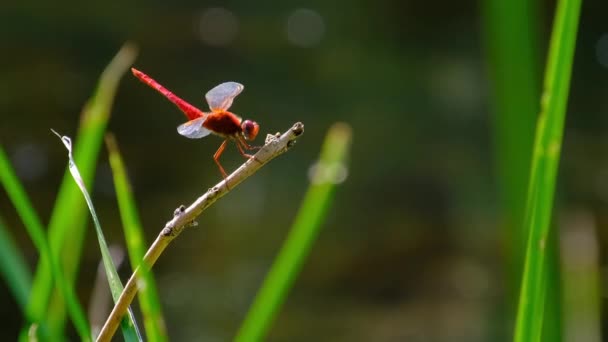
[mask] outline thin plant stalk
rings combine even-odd
[[[129,258],[133,269],[137,268],[142,262],[145,252],[145,238],[140,221],[136,204],[127,175],[126,169],[124,164],[114,136],[110,133],[106,135],[106,144],[108,151],[121,218],[123,225]],[[162,315],[159,297],[152,272],[147,272],[147,268],[142,267],[142,280],[141,289],[138,296],[140,304],[148,341],[167,341],[167,336],[166,329]]]
[[[515,342],[541,341],[546,293],[548,282],[547,246],[549,242],[549,234],[556,182],[566,111],[581,3],[581,0],[558,0],[545,75],[544,91],[541,101],[541,111],[537,124],[528,194],[524,227],[529,234],[514,337]]]

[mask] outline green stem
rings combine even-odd
[[[571,74],[580,9],[582,0],[562,0],[558,2],[545,76],[544,91],[541,101],[541,113],[538,119],[526,210],[526,217],[524,225],[529,234],[514,338],[516,342],[541,341],[548,272],[547,257],[547,248],[555,188]]]

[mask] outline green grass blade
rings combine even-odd
[[[329,131],[325,140],[312,182],[306,194],[298,214],[287,238],[273,264],[247,315],[235,339],[240,342],[257,341],[263,340],[287,294],[294,282],[306,258],[323,223],[331,203],[336,184],[342,180],[346,172],[346,165],[351,139],[351,128],[344,124],[335,124]]]
[[[504,305],[496,307],[497,320],[506,321],[515,315],[523,267],[527,235],[523,228],[526,192],[528,183],[536,118],[539,110],[540,83],[541,75],[538,42],[539,2],[526,0],[482,0],[485,44],[488,60],[488,70],[492,88],[492,96],[497,172],[500,194],[502,226],[506,252],[505,257],[508,274],[508,290]],[[558,283],[552,282],[547,298],[547,311],[545,321],[551,322],[551,326],[544,326],[544,337],[550,341],[560,340],[559,336],[561,321]],[[548,277],[559,280],[559,269],[551,266]],[[558,263],[554,253],[548,253],[550,265],[554,266]],[[548,244],[552,250],[556,247],[552,244]]]
[[[136,54],[134,47],[126,44],[115,57],[101,75],[96,91],[83,110],[77,138],[78,142],[74,147],[74,157],[79,166],[85,185],[90,187],[94,176],[96,165],[104,134],[110,114],[114,96],[120,79],[132,64]],[[87,213],[86,205],[77,187],[67,171],[61,185],[49,223],[49,238],[52,250],[61,252],[61,260],[66,278],[70,283],[74,283],[79,265],[84,236],[86,231]],[[64,329],[65,317],[65,307],[63,301],[54,301],[50,312],[48,311],[52,290],[50,265],[43,259],[39,264],[35,274],[31,300],[27,308],[38,317],[47,316],[51,330],[60,332]]]
[[[144,233],[140,221],[136,204],[121,155],[113,135],[109,134],[106,137],[106,143],[109,153],[109,158],[114,180],[114,183],[122,221],[125,232],[125,239],[127,243],[130,261],[133,269],[140,266],[146,250]],[[145,267],[142,267],[142,282],[141,289],[138,294],[139,299],[148,341],[166,341],[167,337],[158,294],[152,272]]]
[[[507,245],[509,269],[515,293],[519,285],[525,249],[526,235],[521,225],[524,219],[525,201],[531,158],[535,123],[539,108],[541,70],[539,65],[537,33],[535,27],[538,21],[538,2],[526,0],[486,0],[482,2],[485,38],[484,43],[488,59],[488,70],[492,88],[492,108],[494,120],[494,131],[501,200]],[[516,309],[514,304],[511,309]]]
[[[9,231],[2,218],[0,216],[0,272],[5,280],[12,295],[15,299],[21,310],[25,313],[25,308],[31,287],[31,273],[24,258]]]
[[[74,161],[72,154],[72,146],[71,139],[66,136],[62,136],[53,131],[63,142],[68,151],[69,165],[70,172],[74,180],[77,184],[86,202],[93,220],[98,240],[106,275],[113,298],[115,303],[124,289],[122,284],[110,252],[97,215],[93,204],[77,166]],[[129,310],[129,315],[122,320],[121,325],[125,339],[128,341],[134,341],[141,340],[137,331],[133,313]]]
[[[70,316],[79,335],[82,340],[90,340],[91,336],[89,324],[75,294],[72,284],[66,280],[60,264],[55,254],[52,253],[41,221],[29,200],[25,191],[11,166],[7,156],[0,147],[0,181],[6,190],[8,195],[16,209],[18,214],[22,220],[29,235],[40,254],[40,260],[45,260],[50,266],[50,273],[49,286],[52,286],[53,279],[63,298],[66,302]],[[27,306],[25,310],[28,325],[34,323],[42,326],[43,332],[46,326],[46,318],[44,313],[32,311],[31,306]],[[34,297],[30,295],[30,303]]]
[[[547,250],[546,246],[549,242],[549,232],[563,131],[578,24],[581,0],[560,0],[557,5],[555,20],[550,45],[545,77],[544,92],[541,102],[541,113],[538,119],[529,186],[524,227],[529,234],[516,323],[514,341],[541,341],[547,281],[548,275]]]

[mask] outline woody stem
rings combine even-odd
[[[158,258],[173,239],[177,237],[186,227],[195,224],[194,220],[206,209],[236,186],[252,175],[268,162],[289,150],[296,140],[304,131],[304,125],[298,122],[286,132],[279,136],[268,135],[264,146],[255,154],[255,158],[249,159],[235,171],[222,181],[202,195],[186,208],[182,206],[174,212],[174,216],[165,226],[147,252],[140,266],[132,274],[96,340],[99,341],[110,341],[127,309],[138,291],[138,280],[141,275],[140,267],[146,267],[151,268]]]

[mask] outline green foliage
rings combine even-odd
[[[66,136],[62,136],[53,131],[62,141],[68,150],[69,166],[70,173],[84,196],[86,202],[93,220],[98,240],[103,263],[106,275],[114,302],[117,301],[124,289],[119,276],[110,252],[92,201],[77,167],[72,155],[72,146],[71,139]],[[138,332],[133,313],[129,310],[129,315],[123,318],[121,322],[122,331],[126,341],[134,341],[141,340]]]
[[[333,126],[329,131],[323,145],[320,157],[312,177],[312,182],[305,196],[297,216],[288,236],[273,264],[247,315],[236,337],[235,341],[260,341],[264,339],[289,290],[292,286],[321,228],[331,204],[336,185],[345,177],[346,166],[351,138],[351,130],[349,126],[340,123]]]
[[[538,38],[539,3],[535,1],[519,0],[508,1],[496,0],[487,0],[483,2],[485,43],[492,89],[494,120],[494,137],[496,148],[497,173],[499,181],[504,231],[503,235],[509,274],[508,273],[509,290],[505,300],[506,306],[496,308],[501,320],[513,316],[516,309],[518,291],[521,280],[527,235],[523,227],[526,191],[528,183],[534,135],[534,127],[539,109],[540,83],[541,76]],[[552,322],[552,327],[544,329],[547,340],[559,340],[560,324],[559,286],[550,286],[546,304],[552,308],[547,311],[547,320]],[[556,253],[549,253],[551,278],[559,279],[558,259]],[[553,242],[549,247],[555,249]]]
[[[0,181],[6,190],[21,219],[24,223],[25,227],[40,255],[40,260],[47,262],[50,266],[48,284],[49,287],[53,285],[53,279],[60,292],[62,300],[66,302],[70,316],[82,340],[89,340],[91,336],[89,325],[86,319],[83,311],[76,297],[72,284],[64,278],[64,274],[55,254],[51,250],[42,224],[35,210],[30,202],[24,189],[13,170],[7,156],[0,147]],[[28,324],[35,324],[45,332],[46,330],[46,320],[44,314],[34,310],[31,305],[24,308]],[[12,263],[14,267],[20,263],[19,258],[16,254]],[[28,279],[28,284],[24,289],[31,289],[31,280]]]
[[[13,297],[15,298],[21,310],[24,311],[28,296],[31,289],[31,273],[23,256],[19,250],[2,218],[0,216],[0,272],[5,280]]]
[[[558,3],[547,63],[539,117],[535,125],[540,89],[537,63],[539,46],[534,33],[537,23],[536,2],[485,0],[484,7],[486,40],[490,70],[494,87],[495,133],[498,155],[498,165],[511,266],[510,280],[519,281],[519,267],[524,266],[514,335],[516,341],[556,340],[561,332],[559,289],[560,280],[555,263],[557,232],[550,229],[565,115],[581,0],[562,0]],[[86,205],[89,201],[115,300],[122,288],[114,267],[107,260],[105,240],[89,199],[83,200],[76,185],[66,173],[58,193],[47,232],[10,165],[4,151],[0,150],[0,180],[40,255],[40,259],[33,280],[24,259],[3,222],[0,219],[0,270],[12,294],[23,310],[28,327],[34,322],[41,338],[62,339],[67,311],[82,341],[91,339],[90,328],[74,290],[87,224]],[[350,127],[336,124],[328,133],[312,182],[288,236],[280,250],[236,337],[236,341],[257,341],[265,338],[316,239],[331,204],[336,185],[343,175],[351,138]],[[102,74],[95,93],[84,108],[74,150],[74,161],[80,169],[82,189],[91,188],[97,162],[119,80],[134,60],[134,49],[125,46]],[[113,140],[109,139],[108,146],[118,201],[132,268],[140,266],[145,250],[145,242],[135,202],[120,154]],[[148,340],[167,341],[160,303],[152,273],[144,268],[140,298]],[[127,340],[138,339],[132,325],[127,331]],[[588,273],[587,286],[591,289],[596,280]],[[596,296],[590,296],[591,306],[598,305]],[[527,241],[524,261],[523,241]]]
[[[110,114],[114,96],[120,79],[134,61],[135,53],[133,46],[125,45],[103,72],[94,95],[84,108],[74,150],[74,159],[78,163],[85,186],[90,187],[93,179],[97,160],[102,143],[104,133]],[[80,194],[80,190],[71,178],[67,171],[61,185],[50,220],[48,231],[52,251],[62,252],[60,256],[67,282],[74,283],[79,265],[84,236],[86,231],[87,214],[85,202]],[[49,304],[52,293],[51,272],[49,263],[43,258],[39,264],[35,274],[31,297],[28,309],[35,317],[47,317],[50,329],[60,335],[64,328],[65,316],[65,305],[61,300],[53,301],[52,307],[49,312]]]
[[[143,258],[146,250],[144,233],[141,225],[135,200],[132,193],[130,184],[121,155],[113,135],[108,134],[106,137],[106,142],[109,153],[109,159],[112,170],[117,198],[125,234],[125,238],[132,268],[140,267],[142,270],[141,288],[139,292],[139,299],[145,327],[147,335],[149,341],[166,341],[167,337],[159,299],[154,279],[147,267],[141,267]]]
[[[550,225],[565,117],[581,2],[581,0],[562,0],[558,2],[545,73],[544,91],[541,101],[541,112],[537,124],[527,201],[524,227],[529,233],[515,333],[515,341],[541,341],[542,337],[543,318],[547,288],[551,283],[547,260],[547,247],[550,242]]]
[[[541,71],[539,65],[537,32],[534,25],[538,22],[538,5],[537,1],[519,0],[506,1],[500,0],[485,0],[483,4],[485,43],[492,89],[492,106],[494,121],[494,137],[496,145],[499,182],[506,230],[505,235],[509,260],[512,264],[509,270],[514,287],[518,286],[522,268],[526,235],[521,226],[524,216],[526,190],[529,174],[535,123],[539,108],[540,85]]]

